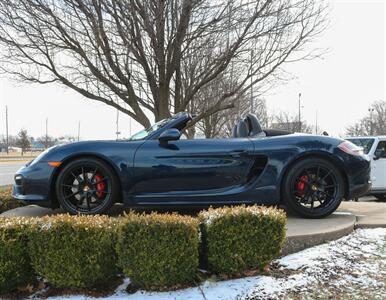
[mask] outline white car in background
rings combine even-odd
[[[374,196],[379,199],[386,199],[386,136],[365,136],[361,137],[351,137],[346,139],[359,146],[363,147],[364,153],[370,157],[371,161],[371,177],[372,185],[371,189],[368,194]]]

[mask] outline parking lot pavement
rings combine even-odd
[[[366,202],[377,201],[378,199],[372,196],[364,196],[366,197],[362,197],[358,199],[358,202]]]
[[[367,228],[386,227],[386,202],[342,202],[337,212],[345,212],[354,214],[356,216],[356,220],[355,227],[358,228]]]
[[[14,180],[14,176],[17,170],[21,167],[26,164],[26,161],[13,161],[1,162],[0,160],[0,186],[13,184]]]

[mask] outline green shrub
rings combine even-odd
[[[280,253],[285,237],[285,232],[286,218],[284,212],[278,209],[255,206],[239,206],[235,207],[227,207],[215,209],[210,208],[209,210],[200,212],[199,217],[201,224],[203,238],[202,253],[204,262],[210,271],[231,276],[237,275],[246,271],[258,268],[261,270]]]
[[[118,240],[117,247],[118,261],[119,265],[130,279],[134,286],[152,290],[167,287],[177,286],[193,282],[197,277],[197,273],[199,261],[198,249],[199,245],[198,225],[198,221],[190,217],[175,215],[177,214],[157,214],[141,215],[130,213],[121,220],[118,231]]]
[[[24,205],[23,203],[17,200],[12,197],[12,188],[10,187],[0,187],[0,213],[15,208],[20,207]]]
[[[34,281],[34,273],[31,266],[27,246],[27,242],[29,223],[28,219],[22,218],[0,218],[0,294],[2,294],[13,290],[20,286],[22,286]]]
[[[108,283],[117,274],[116,265],[116,257],[114,247],[116,241],[115,237],[115,219],[104,216],[80,216],[58,215],[59,216],[41,218],[34,227],[31,232],[28,245],[33,266],[37,274],[41,275],[45,279],[57,287],[80,288],[86,288]]]

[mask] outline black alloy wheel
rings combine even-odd
[[[344,194],[344,181],[340,172],[333,164],[326,160],[317,158],[307,158],[296,163],[286,175],[283,186],[283,197],[289,210],[297,214],[307,218],[321,218],[330,214],[335,211],[340,204]]]
[[[117,182],[116,176],[110,166],[101,160],[90,158],[82,158],[69,162],[61,171],[56,181],[55,189],[57,198],[62,207],[70,214],[99,214],[106,213],[109,208],[114,204],[118,193]]]

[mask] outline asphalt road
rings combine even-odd
[[[27,162],[14,161],[16,162],[1,162],[0,160],[0,186],[13,184],[14,180],[14,176],[17,170]]]

